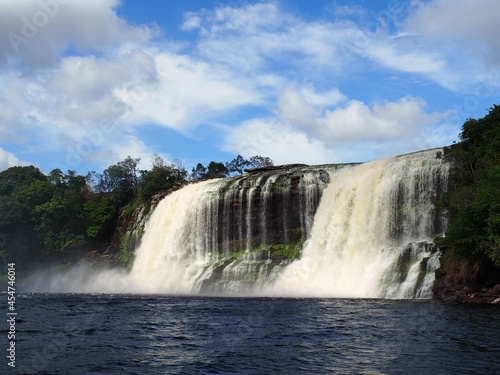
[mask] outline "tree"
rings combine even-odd
[[[240,155],[237,156],[237,157],[230,162],[226,163],[226,166],[229,173],[237,172],[241,175],[246,167],[248,167],[251,163],[251,162],[247,160]]]
[[[6,195],[0,195],[0,229],[0,257],[2,270],[5,271],[7,264],[12,262],[22,264],[28,267],[30,263],[38,260],[40,252],[41,245],[34,230],[33,225],[29,219],[24,215],[22,206],[17,202],[15,197]]]
[[[62,185],[64,182],[65,176],[64,178],[64,173],[58,168],[56,168],[49,173],[48,178],[51,183],[55,185]]]
[[[255,155],[250,158],[249,163],[249,167],[253,168],[257,168],[273,166],[274,162],[268,157],[261,156],[259,155]]]
[[[73,192],[68,198],[63,198],[59,193],[55,193],[50,200],[35,207],[32,220],[35,224],[35,230],[39,238],[43,244],[45,253],[66,252],[71,249],[84,245],[86,243],[84,233],[85,226],[83,221],[81,196]]]
[[[37,181],[47,181],[47,177],[37,168],[33,166],[28,166],[26,167],[12,167],[0,173],[0,195],[7,195],[22,188],[23,186],[27,186]]]
[[[142,181],[141,192],[140,194],[143,200],[147,200],[153,195],[160,191],[168,189],[175,183],[184,181],[187,174],[187,172],[179,161],[172,163],[168,163],[158,155],[156,153],[153,158],[153,166],[151,171],[142,171]]]
[[[222,178],[227,177],[227,176],[229,172],[227,167],[223,163],[211,161],[207,169],[206,178],[212,179],[217,178]]]
[[[96,195],[84,204],[84,210],[87,222],[86,235],[90,238],[105,240],[110,238],[115,228],[117,208],[111,198],[99,196]]]
[[[85,244],[85,224],[83,214],[83,204],[85,199],[82,191],[86,184],[85,177],[77,175],[75,171],[69,171],[65,176],[60,169],[55,169],[47,177],[32,165],[28,167],[14,167],[0,173],[0,205],[3,218],[0,222],[0,254],[3,262],[11,262],[22,261],[26,269],[32,264],[50,257],[57,253],[67,251]]]
[[[196,167],[197,168],[193,168],[191,174],[191,179],[196,180],[206,178],[207,170],[207,168],[202,165],[204,164],[198,163]]]
[[[84,188],[86,185],[86,179],[84,176],[78,175],[77,176],[76,171],[72,170],[68,170],[67,174],[63,176],[63,180],[66,188],[72,191],[78,192],[82,192]]]
[[[138,165],[141,159],[139,158],[134,159],[129,156],[124,160],[116,164],[111,166],[104,170],[102,174],[94,174],[94,178],[97,180],[95,185],[98,191],[103,192],[111,192],[116,191],[124,193],[127,196],[129,200],[136,196],[137,196],[139,188],[139,174]]]
[[[444,243],[454,248],[460,253],[467,256],[487,256],[495,265],[500,267],[500,119],[500,107],[495,105],[484,118],[477,120],[469,119],[463,124],[460,136],[460,142],[445,148],[442,157],[452,165],[448,191],[436,205],[438,209],[449,217],[449,221]]]
[[[220,162],[211,161],[208,166],[209,167],[205,167],[200,163],[198,163],[196,168],[193,168],[191,174],[191,179],[197,180],[198,179],[206,179],[223,178],[228,176],[229,172],[227,166]]]

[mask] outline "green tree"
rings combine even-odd
[[[121,161],[116,164],[111,166],[104,170],[102,174],[92,173],[94,180],[95,189],[99,192],[110,192],[123,193],[125,201],[129,201],[138,195],[140,178],[140,172],[138,169],[138,165],[141,159],[128,156],[125,160]]]
[[[79,247],[85,243],[85,226],[83,212],[85,178],[77,175],[75,171],[69,171],[66,176],[59,170],[54,170],[47,177],[36,168],[31,167],[14,167],[0,173],[0,206],[2,210],[2,220],[0,220],[0,255],[3,262],[23,262],[25,269],[42,259],[50,259],[55,253],[64,252]]]
[[[87,222],[86,231],[86,235],[90,238],[101,240],[108,240],[112,235],[116,225],[116,220],[117,208],[111,197],[95,195],[88,201],[84,205],[84,210]]]
[[[229,171],[226,164],[219,162],[211,161],[208,166],[209,167],[205,167],[200,163],[198,163],[196,168],[193,168],[191,174],[191,179],[197,180],[200,179],[208,179],[223,178],[229,176]]]
[[[249,160],[249,167],[252,168],[257,168],[273,166],[274,164],[273,160],[268,157],[261,156],[259,155],[254,155],[256,156],[252,156]]]
[[[449,217],[448,227],[444,241],[448,245],[454,247],[459,253],[469,256],[487,256],[495,265],[500,267],[500,120],[500,107],[495,105],[484,118],[477,120],[469,119],[463,124],[459,142],[444,148],[443,157],[452,164],[448,191],[436,205],[438,209]]]
[[[26,167],[12,167],[0,173],[0,195],[7,195],[12,193],[18,190],[23,188],[23,186],[28,186],[37,181],[47,181],[47,177],[37,168],[33,166],[28,166]]]
[[[207,170],[207,168],[200,163],[198,163],[196,167],[197,168],[193,168],[191,174],[191,179],[196,180],[206,178]]]
[[[24,216],[22,207],[13,196],[0,195],[0,229],[0,252],[1,268],[4,272],[7,264],[13,262],[28,266],[33,262],[39,259],[41,245],[29,217]]]
[[[84,225],[82,211],[82,203],[78,194],[70,194],[66,199],[60,193],[55,193],[50,200],[35,207],[35,211],[31,219],[35,224],[35,230],[39,238],[43,244],[44,252],[49,254],[59,252],[66,252],[74,248],[78,248],[86,243],[84,233]]]
[[[251,165],[251,161],[247,160],[240,155],[239,154],[236,158],[226,164],[226,167],[229,173],[236,173],[243,174],[244,169],[250,165]]]
[[[225,163],[211,161],[209,165],[208,166],[206,176],[205,178],[211,179],[218,178],[222,178],[227,177],[228,173],[229,173],[228,168],[223,164]]]
[[[153,168],[149,171],[142,171],[141,194],[142,199],[146,200],[158,192],[170,188],[174,183],[186,181],[187,172],[179,161],[172,163],[168,163],[158,155],[155,154],[153,158]]]

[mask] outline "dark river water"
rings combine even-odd
[[[9,368],[5,355],[0,368],[2,374],[288,374],[500,374],[500,307],[447,304],[435,301],[411,301],[324,299],[223,298],[205,297],[63,294],[18,294],[16,301],[17,316],[16,329],[16,369]],[[2,341],[7,349],[8,323]]]

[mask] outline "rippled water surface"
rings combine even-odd
[[[500,374],[500,308],[496,306],[447,305],[436,301],[397,301],[375,300],[241,298],[60,294],[20,294],[17,300],[16,370],[9,373],[48,374],[340,374]],[[5,362],[1,368],[9,370]]]

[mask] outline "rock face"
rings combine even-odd
[[[288,168],[272,169],[267,168],[244,175],[228,179],[227,183],[219,193],[216,210],[219,230],[217,235],[218,253],[239,251],[264,245],[293,243],[306,238],[312,226],[312,221],[320,200],[323,189],[328,185],[329,175],[325,170],[316,167],[294,166]]]
[[[434,298],[447,302],[454,302],[484,304],[500,304],[500,273],[490,263],[485,260],[473,261],[457,256],[453,251],[446,248],[440,260],[441,267],[436,270],[436,280],[433,286],[433,290]]]

